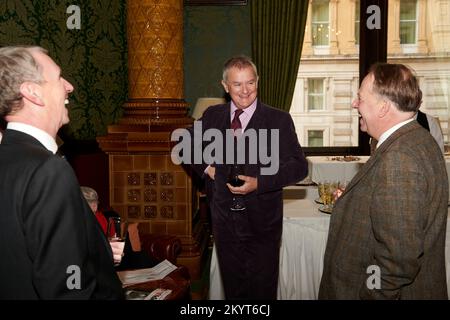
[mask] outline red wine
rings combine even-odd
[[[245,181],[240,179],[236,176],[233,178],[228,180],[228,183],[234,187],[238,187],[242,186],[245,182]]]

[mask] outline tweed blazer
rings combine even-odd
[[[444,158],[437,144],[431,135],[414,120],[394,132],[374,153],[350,183],[342,196],[337,200],[331,219],[319,295],[319,299],[447,299],[445,260],[445,244],[448,195],[448,182]],[[380,287],[374,287],[373,277],[375,273],[372,265],[380,271]]]

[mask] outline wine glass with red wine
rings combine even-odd
[[[244,175],[245,173],[245,169],[244,165],[240,164],[235,164],[230,166],[229,171],[228,178],[227,182],[232,186],[235,187],[239,187],[241,186],[246,182],[238,178],[238,175]],[[230,208],[231,211],[241,211],[246,209],[244,199],[242,195],[234,194],[233,193],[232,204]]]

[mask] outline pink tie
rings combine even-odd
[[[240,121],[239,117],[243,112],[243,110],[239,109],[238,108],[235,112],[234,117],[231,123],[231,129],[235,130],[237,129],[241,129],[242,127],[242,125]]]

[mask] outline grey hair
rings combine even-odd
[[[223,68],[223,72],[222,77],[225,82],[227,81],[228,71],[232,68],[245,69],[243,68],[251,67],[253,70],[256,77],[257,78],[258,78],[258,74],[256,65],[253,62],[249,57],[242,55],[238,55],[240,56],[235,56],[226,61]]]
[[[37,62],[32,55],[33,51],[41,52],[47,55],[47,50],[37,46],[10,46],[0,48],[0,118],[13,113],[22,108],[23,104],[22,96],[20,92],[20,87],[25,81],[34,82],[39,84],[43,82],[44,80],[41,67]]]
[[[92,188],[84,186],[81,186],[81,190],[83,194],[83,195],[87,202],[98,202],[98,195],[96,191]]]

